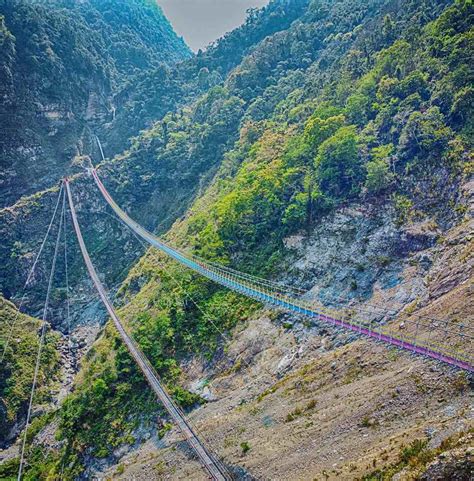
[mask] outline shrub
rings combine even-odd
[[[291,422],[300,416],[301,416],[302,412],[303,412],[301,408],[300,407],[296,407],[294,410],[287,414],[286,418],[286,422]]]
[[[328,197],[337,201],[346,199],[358,193],[360,189],[363,173],[359,156],[358,145],[358,139],[355,126],[346,126],[339,129],[334,135],[323,142],[318,149],[315,164],[318,184],[321,192]]]
[[[419,457],[422,452],[426,449],[428,441],[424,440],[416,439],[408,446],[403,449],[400,456],[400,461],[407,464],[414,460],[415,458]]]
[[[246,454],[251,448],[250,444],[246,441],[240,443],[240,446],[242,450],[242,454]]]
[[[393,197],[394,206],[397,214],[397,222],[400,224],[407,222],[410,218],[413,211],[413,202],[407,197],[403,195],[399,194],[395,194]]]

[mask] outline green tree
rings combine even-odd
[[[397,95],[401,98],[405,98],[416,93],[418,93],[423,100],[429,99],[429,88],[427,75],[423,73],[416,69],[400,81],[397,87]]]
[[[358,193],[360,189],[363,176],[363,171],[359,157],[358,144],[358,138],[355,126],[346,126],[340,128],[334,135],[323,142],[318,149],[317,155],[315,160],[316,174],[317,181],[320,189],[323,194],[331,199],[338,201],[343,200]]]
[[[382,32],[386,42],[389,43],[393,41],[395,34],[395,25],[392,18],[388,13],[383,19],[383,23]]]
[[[410,116],[400,135],[400,144],[402,156],[409,164],[411,169],[417,169],[423,166],[436,165],[444,155],[449,143],[454,137],[454,132],[446,125],[444,116],[438,107],[432,107],[425,112],[415,111]]]
[[[464,134],[464,138],[468,140],[471,144],[474,143],[474,87],[468,86],[459,90],[455,95],[450,114],[455,124],[462,128]]]
[[[290,228],[290,229],[298,227],[305,223],[308,218],[308,210],[310,198],[309,194],[306,192],[298,192],[294,197],[292,201],[285,210],[282,220],[282,223]]]
[[[393,144],[388,144],[373,148],[371,152],[373,158],[366,164],[367,174],[365,184],[365,186],[368,192],[376,194],[381,192],[387,188],[392,183],[394,176],[390,169],[390,157],[394,149]]]
[[[323,118],[313,115],[307,122],[305,126],[305,141],[309,143],[312,147],[316,148],[323,142],[334,134],[338,129],[344,125],[345,119],[344,115],[331,116],[327,118]]]
[[[359,85],[356,92],[347,98],[345,112],[349,122],[353,123],[359,126],[363,126],[372,115],[372,105],[376,97],[377,84],[372,74],[370,72],[360,80]]]

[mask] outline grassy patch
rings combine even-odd
[[[362,477],[359,481],[386,481],[391,480],[394,475],[407,468],[412,472],[415,477],[421,474],[429,463],[442,453],[455,447],[459,444],[459,440],[469,433],[474,433],[474,428],[466,432],[458,433],[444,440],[438,448],[430,449],[428,446],[428,440],[424,439],[416,439],[406,446],[402,447],[396,462],[384,468],[377,469]],[[374,459],[373,465],[376,465],[376,460]],[[382,457],[383,460],[387,459]]]
[[[291,422],[303,415],[307,415],[316,407],[317,403],[316,399],[311,399],[304,407],[299,407],[298,405],[295,409],[288,413],[285,419],[285,422]]]
[[[241,442],[240,445],[242,451],[243,452],[241,453],[245,455],[251,448],[249,442],[245,441],[243,442]]]
[[[5,357],[0,370],[0,403],[7,409],[0,418],[0,440],[21,416],[25,416],[33,379],[39,340],[40,321],[18,312],[13,304],[0,297],[0,356],[5,349]],[[58,350],[59,334],[48,330],[46,334],[42,352],[37,387],[34,400],[36,404],[46,403],[51,400],[50,387],[57,381],[59,370],[59,354]],[[7,348],[7,338],[11,336]],[[14,326],[10,332],[11,325]]]

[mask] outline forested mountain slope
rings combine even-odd
[[[7,0],[2,6],[2,86],[4,93],[2,104],[3,129],[10,133],[2,141],[2,206],[10,205],[22,196],[49,187],[62,175],[69,172],[75,156],[78,163],[84,155],[99,154],[95,140],[95,133],[100,136],[107,152],[114,155],[128,146],[130,137],[211,86],[222,82],[229,70],[237,65],[248,48],[276,30],[286,28],[301,12],[307,1],[275,2],[262,13],[252,15],[244,26],[228,35],[213,47],[182,65],[174,66],[176,62],[190,57],[190,51],[181,39],[177,38],[168,22],[155,2],[142,0],[124,1],[95,1],[57,0],[47,3],[30,0]],[[35,181],[25,182],[33,172]]]
[[[119,203],[146,227],[165,234],[168,240],[207,259],[304,288],[325,304],[370,308],[370,302],[393,308],[392,314],[373,314],[375,322],[389,322],[403,312],[440,317],[451,323],[472,323],[472,216],[474,205],[472,150],[472,52],[474,7],[467,1],[344,1],[276,2],[206,52],[176,68],[198,71],[198,84],[176,78],[176,84],[189,104],[168,114],[134,139],[128,151],[99,165],[98,173]],[[340,479],[389,479],[398,472],[420,477],[440,452],[468,445],[468,429],[469,381],[467,377],[299,319],[274,313],[189,272],[151,249],[127,272],[142,247],[103,212],[103,203],[90,185],[93,181],[80,173],[71,181],[94,260],[109,286],[126,277],[117,294],[122,317],[177,400],[195,416],[225,462],[242,475],[246,467],[249,476],[296,480],[304,476]],[[61,471],[69,480],[105,474],[145,479],[166,474],[180,480],[199,468],[176,443],[180,438],[170,428],[109,323],[84,360],[74,391],[59,410],[52,426],[62,445],[40,450],[32,443],[30,476],[55,476]],[[51,189],[1,212],[9,231],[2,255],[15,287],[37,241],[23,236],[30,223],[44,224],[57,191]],[[150,435],[170,449],[150,452]],[[232,49],[236,66],[223,61],[220,53]],[[142,98],[153,98],[144,80]],[[75,259],[75,276],[85,276]],[[130,452],[127,464],[119,464],[125,452]],[[254,44],[241,42],[242,31]],[[158,413],[159,429],[153,423]]]
[[[388,41],[383,35],[383,18],[389,11],[398,20],[391,35],[405,31],[412,17],[423,23],[442,9],[444,2],[435,2],[429,9],[414,3],[401,10],[397,2],[352,3],[350,7],[344,2],[305,3],[279,0],[272,3],[261,13],[250,18],[246,25],[229,34],[206,53],[180,65],[177,69],[190,71],[178,85],[181,90],[189,89],[198,79],[197,73],[201,72],[209,91],[187,107],[167,115],[132,143],[131,149],[104,166],[104,175],[117,185],[118,200],[130,206],[137,219],[151,229],[162,232],[184,211],[194,195],[207,183],[221,163],[224,154],[240,136],[240,126],[244,126],[243,132],[249,131],[250,140],[256,140],[263,119],[279,114],[281,108],[297,107],[294,111],[297,120],[311,112],[304,104],[305,96],[314,96],[327,79],[333,81],[330,71],[338,65],[344,53],[354,46],[352,55],[360,57],[358,69],[370,60],[377,42],[384,46]],[[5,260],[5,278],[0,282],[3,291],[8,297],[14,294],[22,283],[24,270],[28,265],[29,254],[40,240],[40,233],[27,227],[32,222],[45,223],[48,212],[36,198],[1,212],[2,237],[6,240],[1,247],[1,258]],[[90,223],[93,252],[96,244],[101,269],[100,251],[107,261],[112,254],[115,261],[104,265],[109,284],[114,285],[121,279],[137,250],[127,246],[131,239],[119,233],[117,224],[100,214],[94,227]],[[233,70],[223,84],[215,86],[210,80],[230,68],[231,64],[219,65],[220,58],[239,60],[245,49],[250,51],[241,64]],[[120,249],[105,249],[102,236],[96,237],[101,224],[118,233]],[[145,88],[141,101],[146,105],[153,104],[149,90]],[[135,117],[125,106],[125,122],[133,126]],[[96,196],[84,188],[81,195],[90,199],[89,205],[94,205]],[[46,205],[50,205],[49,197],[55,190],[40,195]],[[255,46],[241,40],[243,36],[255,39]],[[150,83],[154,92],[159,87]],[[166,92],[167,99],[175,98]],[[159,101],[162,91],[155,96]],[[114,251],[121,252],[115,259]]]
[[[164,63],[170,64],[190,56],[190,50],[176,35],[156,3],[141,0],[105,2],[99,1],[63,1],[37,2],[29,0],[5,0],[0,7],[0,83],[1,87],[0,128],[3,133],[0,146],[1,192],[0,204],[4,206],[12,204],[22,196],[49,187],[67,172],[74,159],[95,150],[94,129],[114,116],[113,98],[116,93],[143,71],[152,71]],[[129,134],[137,132],[131,127]]]
[[[141,221],[153,229],[163,232],[183,212],[195,193],[219,164],[226,149],[230,148],[238,135],[238,126],[244,111],[242,100],[221,88],[203,95],[196,106],[174,113],[177,102],[194,97],[217,83],[222,83],[222,75],[237,62],[250,46],[276,30],[286,28],[302,10],[305,2],[276,1],[257,15],[253,14],[244,26],[229,34],[207,52],[179,65],[172,71],[163,66],[143,72],[143,77],[127,78],[130,84],[114,96],[117,106],[116,122],[97,122],[97,134],[101,136],[106,154],[129,143],[128,136],[155,116],[160,119],[170,108],[172,112],[159,124],[132,143],[130,150],[110,164],[111,180],[116,179],[124,193],[123,199],[131,205]],[[14,296],[22,284],[24,271],[29,265],[29,255],[40,241],[40,230],[31,228],[32,224],[45,225],[49,212],[45,207],[49,206],[56,189],[48,189],[32,198],[2,211],[1,215],[3,273],[0,279],[9,281],[1,287],[7,297]],[[107,279],[115,285],[137,254],[137,249],[132,247],[123,255],[119,254],[113,263],[107,262]],[[65,171],[54,171],[51,181],[80,170],[89,163],[88,157],[78,157],[72,166],[70,157]],[[115,223],[100,215],[95,219],[122,238],[123,234]],[[98,242],[97,253],[102,251],[105,258],[109,259],[112,248],[106,252],[104,242]],[[99,150],[91,148],[83,153],[94,150],[93,160],[100,158]],[[29,301],[34,312],[36,305],[34,294]],[[224,67],[218,65],[221,58],[227,59]],[[142,186],[138,191],[135,187],[137,182]],[[89,226],[96,230],[98,223]],[[39,297],[44,293],[39,289]],[[211,112],[211,118],[205,118]]]
[[[134,205],[141,220],[153,229],[166,230],[179,214],[183,213],[201,183],[209,179],[207,172],[217,167],[225,150],[229,148],[238,136],[238,125],[243,114],[242,101],[225,89],[217,89],[199,100],[200,109],[191,107],[174,114],[175,108],[217,84],[222,83],[227,71],[238,63],[245,52],[255,43],[277,30],[285,29],[302,13],[307,2],[279,1],[272,3],[261,12],[252,14],[244,26],[229,34],[204,53],[171,69],[162,64],[145,69],[133,76],[127,76],[111,67],[117,88],[105,115],[100,103],[93,101],[91,111],[99,117],[80,125],[80,132],[71,135],[71,142],[79,142],[79,156],[74,149],[60,158],[65,162],[57,166],[56,157],[63,147],[59,139],[53,140],[54,153],[47,159],[53,159],[52,163],[37,162],[29,150],[24,156],[38,166],[48,167],[48,184],[53,185],[64,175],[80,171],[89,164],[87,153],[96,161],[101,157],[93,134],[100,135],[107,156],[130,143],[129,136],[136,133],[153,119],[158,119],[171,110],[163,122],[134,142],[129,150],[112,163],[110,169],[124,191],[124,199]],[[53,187],[2,211],[0,224],[3,238],[1,257],[5,264],[0,283],[2,292],[8,297],[15,295],[22,284],[23,274],[29,263],[29,255],[40,240],[40,231],[32,226],[47,224],[49,197],[57,192]],[[112,264],[107,261],[108,279],[114,285],[120,280],[137,252],[134,247],[132,251],[121,243],[126,255],[119,254]],[[70,2],[54,2],[85,13],[97,4]],[[84,14],[88,26],[93,18],[98,18],[103,32],[111,33],[99,14]],[[117,231],[117,225],[103,217],[96,219]],[[36,309],[36,301],[33,293],[30,309]],[[26,191],[15,188],[15,195],[22,195]],[[211,111],[216,113],[210,120],[204,117]],[[7,163],[15,159],[15,155],[4,158]],[[71,95],[78,88],[72,88],[66,95]],[[136,182],[141,183],[141,189],[135,189]],[[30,182],[30,189],[34,190],[35,182]],[[23,165],[14,161],[15,166]]]
[[[247,54],[263,39],[287,28],[306,11],[309,0],[278,0],[259,10],[251,11],[244,24],[210,45],[204,52],[199,51],[196,56],[187,61],[179,63],[173,68],[160,68],[151,73],[146,72],[124,88],[117,96],[117,116],[103,133],[104,144],[108,152],[116,153],[123,144],[122,138],[132,124],[141,128],[149,127],[151,123],[162,118],[165,114],[191,102],[198,96],[214,86],[222,84],[231,70],[240,64],[243,57]]]

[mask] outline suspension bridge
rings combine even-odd
[[[188,268],[225,287],[274,308],[309,318],[320,324],[328,324],[340,330],[351,332],[378,342],[438,361],[469,372],[474,372],[474,334],[471,326],[453,325],[449,322],[415,316],[404,318],[401,324],[398,315],[396,323],[383,323],[372,320],[364,320],[364,310],[350,309],[330,310],[307,297],[303,291],[238,271],[229,267],[216,264],[172,246],[167,242],[151,233],[136,222],[116,203],[100,179],[96,169],[92,168],[88,170],[100,192],[117,217],[140,238]],[[30,281],[39,256],[49,233],[62,195],[63,205],[59,230],[65,229],[66,220],[65,201],[67,195],[73,226],[87,270],[100,297],[122,340],[156,396],[187,441],[211,479],[221,481],[232,480],[232,475],[220,460],[205,444],[202,438],[167,391],[155,370],[132,337],[128,333],[116,312],[94,267],[84,241],[76,212],[69,180],[65,179],[59,193],[58,201],[44,240],[27,279],[26,287]],[[51,285],[58,251],[59,231],[53,261],[43,315],[43,321],[34,380],[30,400],[26,425],[29,424],[35,386],[46,322]],[[26,440],[25,428],[18,479],[21,480]]]
[[[213,457],[209,451],[196,434],[191,426],[187,421],[185,415],[171,397],[163,386],[156,372],[134,340],[128,335],[113,306],[109,299],[93,265],[83,239],[77,217],[69,183],[66,178],[65,183],[73,225],[87,269],[97,291],[124,343],[145,377],[153,391],[182,433],[212,479],[221,481],[230,480],[231,478],[225,467],[219,461],[217,457]]]
[[[441,326],[434,321],[428,322],[418,318],[404,320],[403,329],[398,325],[384,325],[374,322],[365,322],[357,316],[346,314],[344,318],[319,306],[316,309],[311,301],[295,294],[299,292],[267,280],[262,279],[222,266],[210,263],[198,257],[174,248],[163,240],[149,232],[128,216],[113,199],[100,179],[96,170],[91,168],[91,173],[98,188],[109,205],[120,219],[132,230],[150,244],[192,270],[226,287],[271,306],[311,318],[320,323],[326,323],[408,351],[428,357],[468,371],[474,372],[473,355],[474,337],[470,326],[454,328],[447,323]],[[442,339],[436,339],[435,332],[442,334]]]

